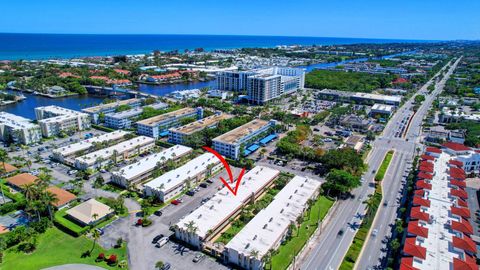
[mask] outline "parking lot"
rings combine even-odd
[[[219,179],[220,176],[228,179],[227,171],[223,170],[210,179],[213,183],[206,188],[199,187],[194,196],[182,195],[182,203],[175,205],[169,204],[163,208],[161,216],[151,215],[152,225],[148,227],[139,227],[135,226],[136,221],[141,217],[136,213],[132,213],[127,217],[117,220],[104,228],[104,233],[100,238],[99,243],[106,248],[112,247],[116,242],[119,237],[127,241],[128,245],[129,257],[132,269],[153,269],[156,262],[160,260],[164,262],[168,262],[172,265],[172,269],[229,269],[207,256],[202,262],[195,263],[192,261],[195,255],[200,252],[190,250],[178,244],[171,242],[160,248],[155,247],[152,241],[157,235],[172,236],[173,232],[169,230],[170,226],[176,224],[179,220],[193,211],[201,205],[203,200],[208,198],[215,194],[223,185]],[[240,168],[231,167],[234,175],[238,175]]]

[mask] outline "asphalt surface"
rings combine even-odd
[[[365,251],[357,263],[358,269],[365,269],[379,265],[379,260],[383,257],[382,246],[382,240],[389,236],[396,215],[398,200],[401,196],[402,179],[413,157],[421,128],[421,123],[435,97],[443,87],[437,87],[432,94],[428,96],[412,119],[408,130],[405,119],[409,119],[414,113],[410,110],[413,103],[413,97],[409,100],[394,114],[384,130],[383,136],[378,137],[372,145],[372,149],[366,161],[369,167],[364,176],[365,180],[361,187],[354,190],[355,199],[344,200],[338,202],[330,220],[325,226],[315,245],[308,253],[300,264],[298,269],[338,269],[354,237],[366,210],[366,205],[362,202],[375,190],[371,184],[375,180],[373,171],[378,169],[388,151],[394,149],[395,154],[383,182],[384,190],[384,200],[388,202],[386,206],[382,204],[379,209],[378,217],[372,227],[378,230],[375,240],[366,242]],[[434,80],[430,80],[417,93],[427,94],[427,88]],[[345,230],[342,236],[338,233],[341,229]],[[438,86],[442,86],[446,80],[442,80]],[[402,133],[402,120],[405,127]],[[402,136],[406,129],[406,137]]]

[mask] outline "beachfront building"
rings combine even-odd
[[[296,223],[298,217],[302,215],[308,206],[308,200],[313,199],[317,196],[321,182],[300,176],[295,176],[275,197],[273,201],[264,209],[259,212],[225,247],[225,257],[227,262],[238,266],[244,269],[250,269],[259,270],[263,269],[264,263],[262,259],[270,250],[276,250],[291,232],[289,229],[290,225]],[[255,251],[259,255],[252,257],[251,255]]]
[[[105,114],[104,121],[106,126],[111,128],[118,129],[127,129],[132,128],[132,120],[142,114],[144,107],[150,107],[157,110],[165,109],[169,106],[164,103],[156,103],[147,106],[134,108],[132,109],[120,112],[116,112]]]
[[[110,103],[103,104],[96,106],[83,109],[82,108],[82,112],[86,113],[90,116],[93,123],[98,123],[99,121],[99,117],[101,113],[106,114],[115,112],[119,106],[126,105],[130,107],[131,108],[135,108],[141,106],[143,100],[135,98],[131,98],[133,99],[121,100]]]
[[[222,120],[228,119],[232,117],[232,115],[226,114],[219,112],[213,115],[196,121],[183,126],[169,129],[169,142],[177,144],[184,144],[189,137],[197,132],[201,131],[208,128],[212,128],[216,126]]]
[[[212,140],[214,149],[221,154],[227,157],[234,159],[238,159],[243,153],[240,151],[243,145],[244,151],[245,151],[249,148],[250,144],[253,144],[260,139],[272,133],[273,128],[276,124],[276,121],[274,120],[267,121],[259,119],[255,119],[224,134],[217,137]]]
[[[133,156],[139,155],[146,152],[150,151],[155,145],[155,140],[152,138],[144,136],[139,136],[104,149],[99,150],[76,158],[75,161],[75,166],[77,169],[84,170],[88,168],[99,168],[109,163],[113,162],[115,163],[123,161],[121,160],[126,160]]]
[[[265,68],[246,71],[226,71],[217,73],[216,79],[217,83],[217,89],[238,92],[245,92],[250,103],[255,104],[264,104],[281,96],[293,93],[300,89],[304,88],[305,77],[305,73],[304,69],[283,67],[271,67],[269,68]]]
[[[205,153],[195,158],[178,168],[170,171],[152,180],[144,185],[144,192],[146,196],[156,196],[160,201],[165,202],[179,194],[185,189],[198,183],[216,171],[222,168],[222,165],[219,159],[210,153]]]
[[[182,145],[175,145],[158,153],[152,154],[132,164],[126,166],[115,172],[112,172],[111,180],[115,183],[122,187],[126,187],[132,184],[135,184],[143,180],[148,178],[155,169],[162,166],[169,160],[177,160],[191,153],[192,153],[193,149]]]
[[[466,190],[465,173],[461,168],[457,166],[456,158],[452,151],[464,151],[452,149],[452,146],[446,146],[441,149],[431,147],[427,148],[425,158],[420,164],[409,218],[406,238],[403,247],[400,269],[415,269],[424,270],[437,269],[441,270],[460,269],[478,269],[474,257],[477,252],[477,245],[474,241],[473,217],[469,205],[468,194]]]
[[[107,143],[120,141],[124,139],[126,135],[131,133],[124,131],[121,130],[107,133],[97,136],[75,143],[62,147],[54,149],[52,154],[54,159],[62,163],[73,165],[74,161],[75,160],[71,158],[94,149],[103,144]]]
[[[0,140],[8,143],[10,142],[27,145],[40,141],[42,136],[40,126],[36,124],[34,124],[28,119],[12,114],[5,112],[0,112]]]
[[[240,186],[235,197],[225,186],[212,197],[212,198],[195,210],[183,218],[174,226],[175,230],[175,237],[180,240],[185,242],[198,249],[203,249],[208,251],[210,245],[204,245],[211,240],[230,224],[231,220],[235,219],[240,214],[243,207],[259,198],[274,181],[280,173],[279,171],[268,167],[260,166],[256,166],[244,175],[241,181]]]
[[[318,98],[323,100],[327,100],[341,102],[354,102],[360,104],[374,105],[375,103],[384,104],[395,106],[399,106],[401,102],[402,97],[403,96],[374,94],[357,92],[340,91],[338,90],[325,89],[316,92]]]
[[[160,138],[163,134],[168,135],[168,129],[170,128],[180,126],[180,119],[190,118],[201,119],[203,116],[203,108],[184,108],[174,111],[156,116],[137,122],[137,130],[138,134],[148,136],[154,138]]]
[[[57,106],[51,105],[52,106],[47,106],[35,108],[35,114],[41,129],[43,137],[50,137],[58,135],[62,132],[74,131],[78,131],[87,129],[91,127],[90,118],[88,114],[65,108]]]

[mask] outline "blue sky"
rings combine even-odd
[[[0,0],[0,32],[21,33],[95,33],[118,34],[214,34],[303,36],[418,39],[442,40],[449,39],[480,39],[480,0],[406,0],[402,1],[382,0],[289,0],[222,0],[180,0],[115,0],[83,0],[79,1],[61,0],[24,0],[14,1]]]

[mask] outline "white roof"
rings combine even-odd
[[[353,97],[359,98],[363,98],[375,100],[379,100],[395,102],[401,102],[401,96],[393,96],[376,94],[364,93],[356,92],[358,93],[353,94]]]
[[[188,178],[192,178],[201,172],[206,170],[208,165],[213,164],[217,164],[221,161],[211,153],[205,153],[188,162],[182,166],[176,169],[170,171],[160,176],[145,184],[145,186],[154,189],[162,190],[167,191],[182,183],[188,179]]]
[[[80,157],[76,158],[77,161],[88,164],[94,164],[98,158],[108,159],[113,155],[114,151],[117,151],[117,154],[120,155],[125,152],[135,149],[137,146],[141,146],[147,144],[153,143],[156,141],[153,138],[144,136],[139,136],[132,139],[120,143],[107,148],[103,149],[84,155]]]
[[[377,103],[373,105],[371,109],[374,110],[381,111],[392,112],[394,107],[392,105],[382,104]]]
[[[136,98],[132,98],[132,99],[123,100],[119,100],[111,103],[101,104],[96,106],[83,109],[81,110],[88,113],[95,113],[102,112],[102,111],[117,107],[121,105],[128,105],[134,103],[140,102],[141,100]]]
[[[101,134],[103,135],[93,137],[76,143],[71,144],[67,146],[59,148],[54,150],[54,152],[59,154],[63,156],[68,156],[80,151],[86,150],[94,146],[94,143],[101,143],[107,141],[111,141],[118,140],[124,137],[125,135],[131,133],[122,130],[118,130],[109,133]]]
[[[243,176],[236,197],[225,187],[219,191],[207,202],[185,217],[180,220],[177,224],[180,229],[187,230],[185,225],[192,221],[194,222],[197,229],[196,234],[200,237],[204,238],[208,231],[213,229],[227,219],[245,203],[252,194],[256,193],[272,179],[276,177],[279,173],[279,171],[268,167],[261,166],[257,166]]]
[[[259,257],[264,256],[269,250],[273,248],[282,237],[291,223],[296,221],[297,217],[301,215],[307,206],[307,202],[315,193],[318,189],[321,183],[318,181],[299,176],[295,176],[275,197],[273,201],[264,209],[259,212],[226,246],[226,248],[235,250],[241,254],[249,255],[252,250],[259,251]]]
[[[78,114],[87,115],[78,111],[73,110],[66,108],[54,105],[50,105],[50,106],[37,107],[36,109],[38,110],[45,111],[58,115],[80,115]]]
[[[152,154],[142,159],[137,162],[130,165],[124,167],[118,171],[111,174],[124,178],[128,180],[132,179],[146,172],[153,170],[159,162],[163,163],[172,158],[182,156],[194,150],[189,147],[181,145],[175,145],[158,153]]]
[[[16,129],[33,128],[38,127],[38,125],[32,123],[29,119],[19,116],[5,112],[0,112],[0,124],[6,125],[12,128]]]

